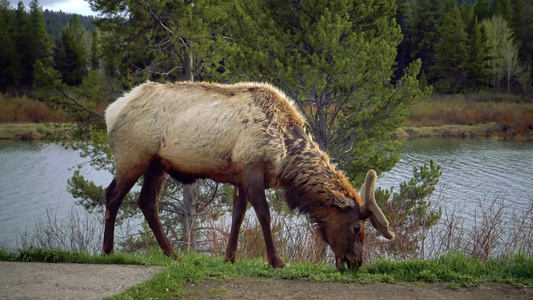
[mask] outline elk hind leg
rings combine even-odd
[[[116,216],[121,203],[126,195],[130,190],[140,176],[140,174],[137,176],[133,176],[125,179],[123,176],[116,176],[107,188],[105,193],[106,197],[105,227],[104,232],[103,253],[109,254],[114,252],[114,233]]]
[[[138,204],[158,242],[165,255],[169,256],[178,257],[164,232],[164,231],[158,215],[158,208],[159,198],[163,187],[167,179],[167,175],[160,163],[157,160],[152,162],[146,171],[143,176],[143,184],[140,195],[138,200]]]
[[[241,225],[246,214],[247,206],[248,201],[246,200],[245,193],[242,187],[235,186],[233,194],[233,204],[232,225],[229,239],[226,251],[225,260],[232,263],[236,262],[235,254],[238,242],[238,237]]]

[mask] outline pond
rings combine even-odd
[[[442,176],[433,197],[448,207],[459,207],[462,214],[472,215],[479,206],[479,201],[491,201],[498,197],[505,197],[507,203],[519,209],[527,207],[533,199],[533,141],[470,140],[450,139],[416,139],[403,141],[403,148],[400,163],[391,171],[378,178],[377,185],[382,188],[397,186],[413,177],[413,167],[420,166],[433,160],[442,167]],[[33,228],[46,212],[47,207],[56,211],[59,218],[67,214],[75,204],[76,200],[67,190],[67,181],[79,164],[87,163],[87,159],[80,157],[78,151],[66,149],[61,144],[39,141],[10,141],[2,140],[0,144],[0,244],[12,249],[20,246],[20,234]],[[96,170],[86,164],[82,167],[82,175],[99,185],[107,186],[113,178],[109,173]]]

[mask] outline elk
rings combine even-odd
[[[305,130],[305,120],[289,98],[273,86],[262,83],[242,83],[230,85],[188,82],[162,83],[146,82],[136,87],[108,107],[105,114],[110,146],[115,160],[116,172],[113,180],[106,190],[106,207],[103,252],[108,254],[113,252],[115,218],[122,200],[139,178],[144,176],[138,204],[164,253],[169,256],[176,256],[159,220],[157,207],[161,191],[168,175],[183,183],[191,183],[197,179],[206,178],[234,185],[232,225],[225,256],[226,261],[235,263],[239,231],[249,202],[254,208],[264,236],[268,263],[275,268],[285,267],[274,246],[271,228],[271,217],[264,189],[281,188],[289,207],[309,216],[319,234],[335,254],[336,267],[341,271],[346,264],[349,268],[357,268],[363,261],[363,244],[365,236],[365,220],[370,219],[372,225],[387,239],[394,239],[394,233],[389,230],[389,223],[374,199],[375,171],[369,170],[359,196],[342,172],[335,169],[328,156]]]

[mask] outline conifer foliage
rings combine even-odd
[[[28,10],[21,1],[15,9],[5,0],[0,1],[0,92],[34,95],[51,106],[70,113],[79,126],[75,136],[83,139],[77,145],[96,168],[113,171],[111,155],[107,146],[103,111],[108,103],[143,81],[201,80],[228,83],[243,81],[267,81],[277,86],[293,99],[307,118],[309,129],[322,149],[327,152],[336,165],[347,173],[356,186],[360,184],[366,171],[371,168],[381,173],[390,170],[399,160],[399,143],[390,141],[390,136],[405,120],[413,103],[425,100],[432,91],[431,84],[440,93],[468,92],[492,89],[528,93],[531,83],[533,56],[533,10],[530,2],[523,0],[481,0],[459,4],[455,1],[427,0],[336,0],[326,1],[246,0],[156,1],[88,0],[99,17],[94,22],[97,29],[89,33],[75,15],[51,40],[38,0],[32,0]],[[212,203],[222,204],[230,193],[217,185],[204,184],[194,192],[196,197],[203,197],[206,201],[195,201],[188,211],[182,210],[184,194],[182,186],[169,184],[160,203],[166,213],[166,229],[174,232],[180,225],[184,231],[195,232],[194,224],[175,221],[174,214],[192,221]],[[69,183],[70,190],[87,209],[99,210],[104,206],[103,189],[86,180],[78,171]],[[188,239],[176,232],[176,238],[189,245],[196,243],[194,237]],[[436,170],[430,178],[440,175]]]
[[[61,12],[42,11],[38,0],[33,0],[26,8],[21,1],[15,8],[6,0],[0,0],[0,79],[0,91],[33,95],[35,82],[34,65],[37,60],[59,72],[64,82],[71,86],[79,86],[89,70],[97,70],[112,81],[121,82],[121,87],[127,89],[145,80],[180,80],[192,74],[196,80],[228,81],[269,76],[265,66],[252,66],[242,62],[276,55],[269,63],[281,62],[289,75],[293,71],[286,63],[313,62],[323,53],[313,51],[313,43],[329,44],[333,55],[340,55],[333,46],[349,51],[355,35],[360,42],[373,34],[372,26],[380,26],[376,31],[396,40],[393,48],[386,47],[373,54],[388,56],[390,51],[396,51],[392,82],[400,80],[411,62],[421,59],[420,81],[435,86],[436,91],[443,93],[469,92],[495,88],[504,91],[527,93],[533,80],[533,3],[525,0],[465,1],[416,0],[380,1],[277,1],[273,0],[251,1],[154,1],[128,2],[113,0],[90,0],[93,9],[99,13],[98,18],[77,17]],[[507,40],[506,49],[495,55],[488,32],[480,24],[494,17],[500,17],[513,38]],[[242,56],[247,47],[258,48],[261,43],[263,55]],[[398,25],[401,35],[389,33],[385,19]],[[308,76],[325,69],[316,63],[316,68],[304,73]],[[300,46],[310,47],[309,53],[298,51]],[[244,23],[258,36],[251,35],[243,26]],[[499,62],[506,59],[505,71]],[[269,40],[264,44],[256,38]],[[353,55],[349,54],[346,58],[346,64]],[[329,141],[321,141],[326,148]]]

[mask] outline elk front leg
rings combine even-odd
[[[248,201],[252,204],[258,218],[264,236],[266,248],[268,263],[275,268],[282,268],[285,266],[278,255],[275,247],[271,229],[271,217],[269,207],[266,198],[265,191],[264,174],[261,172],[255,172],[250,174],[246,174],[246,183],[244,188]]]

